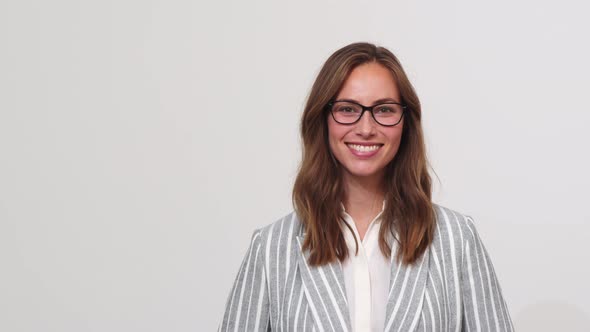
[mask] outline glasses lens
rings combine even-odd
[[[373,109],[373,113],[375,118],[380,124],[385,125],[392,125],[396,124],[400,121],[403,114],[403,107],[398,104],[382,104],[376,105]]]
[[[360,106],[353,103],[345,102],[335,102],[332,107],[332,113],[336,121],[344,124],[353,123],[357,121],[363,109]]]

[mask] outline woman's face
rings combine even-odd
[[[385,173],[385,168],[394,158],[398,150],[402,136],[403,120],[394,127],[386,127],[379,124],[374,120],[369,112],[364,112],[362,118],[353,125],[345,125],[335,122],[332,116],[328,113],[328,132],[330,148],[336,159],[343,165],[345,178],[350,179],[380,181]],[[359,66],[354,69],[344,83],[335,100],[347,99],[366,106],[372,106],[385,100],[396,102],[401,102],[397,86],[393,76],[387,68],[375,62],[371,62]]]

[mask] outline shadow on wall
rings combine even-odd
[[[590,331],[590,315],[577,306],[562,302],[554,301],[536,303],[527,307],[516,315],[514,322],[516,331],[523,332],[553,332],[557,331],[580,332],[586,332]]]

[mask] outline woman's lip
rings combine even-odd
[[[362,159],[367,159],[372,157],[378,153],[383,144],[363,144],[351,143],[347,143],[346,145],[353,155]],[[359,151],[351,147],[350,144],[355,145],[372,146],[376,145],[378,146],[375,150],[369,151]]]
[[[380,143],[362,142],[345,142],[346,145],[351,144],[356,145],[369,146],[378,145],[382,146],[384,144]]]

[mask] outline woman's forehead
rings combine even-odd
[[[377,63],[369,63],[358,66],[352,71],[343,84],[338,94],[337,99],[351,99],[363,103],[370,104],[378,100],[388,98],[399,100],[399,92],[394,78],[391,72],[385,67]]]

